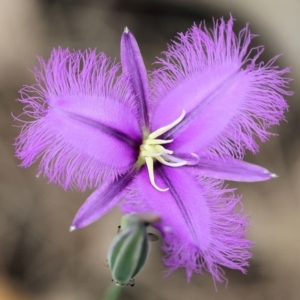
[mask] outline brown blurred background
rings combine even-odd
[[[229,284],[227,288],[220,284],[216,294],[210,274],[194,275],[190,283],[186,282],[184,270],[178,270],[165,280],[159,243],[153,243],[149,261],[145,269],[136,279],[136,287],[125,287],[122,299],[153,299],[178,300],[182,299],[263,300],[300,300],[300,229],[300,105],[299,101],[300,59],[300,0],[222,0],[13,0],[0,0],[0,300],[23,299],[83,299],[87,300],[100,299],[111,278],[109,270],[105,265],[107,250],[119,224],[120,214],[117,209],[86,229],[69,233],[68,228],[78,208],[90,193],[65,192],[56,185],[49,185],[45,179],[36,179],[35,165],[29,169],[20,169],[18,160],[14,157],[13,140],[19,133],[19,128],[13,127],[12,113],[17,116],[23,107],[14,100],[18,97],[18,91],[23,84],[32,84],[34,80],[30,70],[37,64],[36,55],[48,58],[52,48],[59,46],[77,49],[96,48],[110,56],[119,58],[119,40],[123,29],[126,24],[137,38],[148,69],[152,68],[151,64],[178,31],[184,31],[194,23],[205,19],[208,25],[213,17],[228,17],[231,12],[236,20],[236,30],[242,28],[246,22],[250,22],[252,32],[259,34],[252,45],[263,44],[267,47],[263,59],[268,60],[278,53],[285,53],[279,60],[280,66],[291,66],[295,95],[289,99],[290,109],[286,116],[287,122],[271,130],[281,135],[272,138],[262,146],[259,154],[255,156],[248,154],[247,160],[264,166],[281,176],[277,179],[268,182],[239,185],[239,193],[244,195],[245,211],[251,215],[252,226],[249,230],[249,236],[256,244],[253,250],[253,258],[247,275],[226,269]]]

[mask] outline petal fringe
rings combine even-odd
[[[185,34],[180,33],[178,39],[172,43],[164,53],[165,57],[156,62],[162,66],[153,72],[151,85],[154,102],[151,113],[152,131],[174,119],[184,109],[187,113],[185,119],[162,138],[167,139],[174,139],[173,149],[185,153],[195,152],[204,155],[211,153],[227,156],[243,157],[246,148],[257,153],[258,146],[255,140],[256,136],[264,142],[271,134],[267,130],[271,125],[278,124],[287,108],[283,95],[293,94],[287,90],[289,81],[284,75],[289,72],[288,68],[280,70],[275,64],[276,57],[266,64],[257,62],[264,47],[247,50],[254,35],[250,34],[248,24],[237,36],[233,30],[233,21],[231,17],[227,23],[222,19],[215,22],[212,30],[208,29],[202,22],[199,27],[195,25]],[[250,59],[250,54],[255,56]]]
[[[138,153],[138,146],[142,139],[137,120],[137,113],[133,96],[130,91],[128,80],[124,76],[116,77],[121,67],[112,62],[103,54],[98,55],[92,50],[72,52],[68,50],[57,49],[53,51],[48,63],[40,59],[41,68],[35,68],[36,86],[25,86],[20,92],[22,97],[19,101],[25,104],[24,112],[17,120],[24,119],[28,116],[34,120],[25,119],[21,134],[15,141],[17,157],[22,160],[21,166],[28,167],[41,157],[41,161],[38,170],[38,174],[44,174],[52,182],[57,182],[65,188],[73,187],[79,190],[98,187],[104,179],[110,181],[119,175],[125,173],[137,159]]]
[[[155,212],[163,218],[158,228],[164,237],[163,250],[167,253],[164,262],[171,272],[180,267],[185,267],[188,281],[191,277],[193,272],[197,273],[210,272],[215,280],[219,282],[226,281],[222,267],[226,267],[239,270],[245,273],[251,254],[248,249],[253,244],[245,238],[245,233],[248,223],[247,219],[243,214],[243,208],[240,202],[240,198],[235,197],[232,189],[224,189],[221,181],[210,179],[197,178],[185,169],[180,169],[160,167],[156,177],[157,183],[169,187],[169,191],[163,193],[156,190],[150,185],[145,168],[136,178],[131,186],[131,190],[125,197],[125,202],[122,206],[122,210],[126,213],[139,212]]]

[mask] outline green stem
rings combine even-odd
[[[118,299],[118,297],[120,294],[123,288],[124,287],[113,285],[111,285],[107,290],[104,296],[103,300],[114,300]]]

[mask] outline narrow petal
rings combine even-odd
[[[149,104],[149,89],[146,69],[137,43],[132,33],[126,27],[121,39],[121,57],[123,73],[129,76],[130,80],[130,85],[134,94],[136,98],[136,103],[140,118],[140,123],[141,127],[148,127],[149,125],[148,109],[147,105]]]
[[[35,69],[37,85],[26,87],[21,90],[21,102],[25,103],[24,113],[35,120],[25,123],[22,132],[16,140],[17,155],[22,161],[22,166],[27,167],[40,158],[39,173],[43,173],[52,182],[58,182],[65,188],[72,186],[83,191],[87,187],[93,188],[100,185],[101,181],[106,179],[110,181],[120,174],[126,172],[136,160],[138,148],[141,138],[141,134],[137,121],[137,114],[133,100],[134,98],[130,93],[128,83],[124,77],[116,78],[116,74],[119,70],[119,66],[114,64],[103,54],[97,55],[95,51],[77,52],[70,52],[66,50],[59,49],[53,51],[48,64],[40,59],[41,69]]]
[[[165,54],[166,58],[158,61],[162,66],[152,74],[152,82],[155,106],[153,106],[152,131],[174,120],[184,109],[187,113],[185,119],[161,138],[166,139],[174,139],[173,148],[181,152],[189,153],[202,151],[202,155],[213,151],[223,155],[234,155],[238,157],[242,157],[246,148],[254,152],[259,149],[255,139],[256,135],[260,140],[265,141],[269,135],[267,128],[274,124],[278,124],[287,108],[283,95],[291,95],[286,89],[290,80],[282,76],[290,71],[287,69],[281,70],[273,64],[276,58],[265,64],[256,62],[263,51],[263,47],[247,50],[253,36],[250,33],[247,25],[237,36],[233,31],[233,18],[226,22],[222,19],[214,24],[214,30],[210,30],[203,24],[198,27],[194,26],[185,34],[180,34],[177,41],[174,41]],[[250,53],[254,54],[254,58],[250,59]]]
[[[122,175],[112,182],[104,184],[94,191],[88,198],[78,211],[73,221],[71,226],[72,230],[85,227],[89,225],[104,215],[114,207],[120,201],[122,196],[125,192],[126,187],[131,183],[136,173],[135,169],[133,169]]]
[[[240,204],[239,199],[234,196],[232,190],[222,189],[221,181],[197,179],[186,168],[176,169],[161,166],[156,169],[156,180],[159,185],[168,187],[170,191],[162,193],[153,188],[149,182],[147,171],[143,168],[130,187],[132,191],[127,194],[125,202],[122,207],[123,211],[127,213],[152,211],[160,215],[163,219],[158,228],[162,231],[164,238],[163,248],[166,252],[165,263],[172,271],[180,267],[185,267],[188,280],[193,272],[201,273],[205,270],[209,271],[216,280],[222,282],[225,278],[221,266],[239,270],[245,273],[245,268],[248,264],[248,260],[251,256],[247,249],[252,243],[245,239],[245,229],[248,223],[246,218],[242,216],[242,209],[238,210]]]
[[[240,160],[229,158],[215,157],[208,157],[210,158],[201,157],[198,164],[187,166],[185,168],[195,169],[198,176],[208,177],[218,179],[235,181],[244,182],[248,182],[263,181],[268,180],[272,178],[277,178],[276,174],[270,172],[266,169],[257,165],[245,162]]]

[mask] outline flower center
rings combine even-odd
[[[146,136],[140,148],[140,152],[137,164],[140,166],[146,163],[148,170],[149,178],[152,185],[159,191],[167,191],[168,188],[163,189],[157,186],[154,179],[154,162],[158,161],[163,164],[172,167],[179,167],[187,164],[187,161],[173,156],[173,151],[167,149],[161,145],[171,143],[173,139],[166,140],[157,138],[168,131],[182,121],[186,114],[183,109],[182,113],[178,119],[166,126],[160,128]]]

